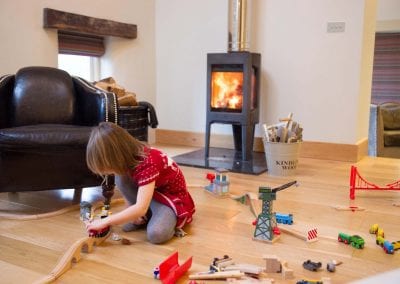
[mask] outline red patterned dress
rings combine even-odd
[[[195,205],[187,189],[185,180],[182,172],[176,163],[164,153],[157,149],[145,147],[146,156],[141,163],[136,166],[134,170],[131,171],[131,175],[134,181],[136,181],[138,186],[143,186],[152,182],[155,181],[155,190],[153,195],[153,199],[173,209],[177,217],[177,222],[176,227],[181,228],[192,221],[192,216],[195,211]]]

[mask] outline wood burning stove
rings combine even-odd
[[[232,126],[235,151],[240,154],[242,160],[247,161],[252,159],[252,155],[254,139],[255,124],[259,122],[259,105],[260,65],[261,55],[256,53],[244,52],[231,52],[229,53],[212,53],[207,55],[207,100],[205,150],[205,157],[209,157],[211,126],[214,123],[231,124]]]
[[[249,23],[251,18],[248,14],[251,10],[251,1],[243,0],[229,0],[228,53],[212,53],[207,55],[207,98],[205,148],[181,155],[175,156],[174,159],[178,164],[206,168],[224,168],[234,172],[253,174],[259,174],[267,170],[265,157],[264,153],[253,152],[255,124],[259,122],[259,115],[261,59],[260,54],[249,52]],[[210,148],[210,132],[212,123],[232,124],[234,149],[218,148]]]

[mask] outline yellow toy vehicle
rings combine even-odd
[[[385,240],[383,237],[377,236],[376,239],[376,244],[382,246],[383,246],[383,244]]]
[[[369,232],[371,234],[376,234],[376,231],[377,233],[379,227],[378,224],[374,224],[370,227]]]
[[[379,237],[385,238],[384,237],[384,230],[382,228],[378,228],[377,233],[376,231],[376,236]]]
[[[400,249],[400,241],[395,241],[397,242],[392,242],[394,250],[396,250]]]

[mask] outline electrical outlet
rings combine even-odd
[[[345,22],[328,22],[327,25],[327,32],[330,33],[340,33],[345,31]]]

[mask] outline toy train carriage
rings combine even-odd
[[[379,237],[380,237],[384,238],[385,234],[384,235],[384,230],[382,228],[378,228],[378,230],[376,232],[376,236]]]
[[[275,213],[276,221],[278,223],[286,224],[291,225],[293,224],[293,214],[289,214]]]
[[[100,230],[89,230],[89,237],[100,238],[104,237],[109,233],[111,228],[109,227],[111,226],[108,226]]]
[[[392,243],[386,240],[382,237],[378,236],[376,239],[376,244],[381,246],[386,253],[389,254],[393,254],[395,249],[395,246],[393,241]]]
[[[394,250],[396,250],[400,249],[400,241],[394,241],[396,242],[392,242],[393,246],[394,246]]]
[[[376,239],[376,244],[382,246],[384,245],[382,244],[386,241],[385,240],[383,237],[379,236],[377,236]]]
[[[374,224],[370,227],[369,232],[370,234],[374,234],[378,237],[380,237],[384,238],[384,232],[383,228],[379,228],[379,225],[378,224]]]
[[[385,240],[382,247],[383,247],[383,250],[388,254],[393,254],[394,252],[394,245],[390,242],[386,240]]]
[[[338,237],[338,241],[340,242],[344,242],[345,244],[349,244],[354,247],[358,249],[360,249],[364,248],[364,246],[365,242],[363,238],[357,235],[348,235],[344,233],[339,233]]]

